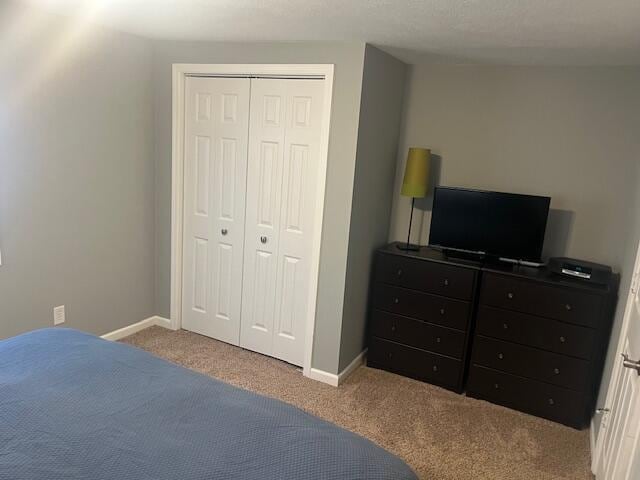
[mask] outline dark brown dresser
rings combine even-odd
[[[441,252],[424,248],[417,252],[402,252],[394,243],[376,251],[370,298],[370,336],[367,362],[369,366],[390,371],[438,385],[459,392],[463,389],[471,322],[474,311],[480,269],[477,263],[461,261],[449,261]]]
[[[619,276],[614,274],[609,285],[595,285],[557,275],[544,268],[513,266],[506,264],[490,265],[448,257],[440,251],[425,247],[418,252],[403,252],[393,243],[378,250],[375,255],[370,297],[368,365],[438,385],[457,392],[467,391],[469,396],[489,401],[578,428],[587,425],[593,411],[602,372],[616,302]]]
[[[577,428],[582,428],[588,423],[593,410],[608,342],[617,293],[618,275],[613,277],[610,285],[600,286],[572,280],[553,274],[545,268],[507,267],[483,268],[467,389],[467,395],[500,404]]]

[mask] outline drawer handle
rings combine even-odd
[[[503,323],[502,327],[503,327],[504,330],[507,330],[508,329],[508,325],[507,323]]]
[[[445,312],[445,308],[441,308],[439,312],[441,316],[442,315],[445,315],[446,311]]]
[[[553,406],[555,403],[555,402],[553,398],[549,398],[548,401],[549,405]]]
[[[389,352],[391,353],[388,353],[388,358],[391,359],[393,358],[393,353]]]
[[[226,228],[222,228],[224,229],[221,229],[221,234],[224,236],[228,234],[228,230]]]
[[[401,277],[403,273],[402,269],[398,269],[397,272],[397,276],[400,277]]]
[[[444,279],[443,285],[445,286],[449,286],[450,283],[448,279]]]
[[[566,338],[564,336],[560,336],[559,339],[560,343],[564,343],[566,342]]]
[[[393,301],[394,303],[395,304],[399,304],[399,298],[395,297]]]
[[[497,383],[494,384],[494,389],[496,389],[496,390],[500,388],[499,384]]]
[[[438,368],[435,364],[432,368],[433,371],[436,372],[438,371]]]
[[[498,353],[497,358],[498,356],[498,359],[502,360],[504,357],[503,353]]]
[[[396,326],[394,325],[391,326],[391,331],[394,332],[396,331]]]
[[[571,311],[572,310],[572,306],[570,304],[566,304],[565,307],[565,308],[567,311]]]
[[[560,373],[560,372],[559,368],[554,368],[554,373],[555,375],[559,375]]]
[[[513,299],[514,298],[514,294],[512,292],[508,292],[507,295],[507,296],[509,299]]]
[[[441,343],[441,337],[437,337],[436,339],[436,343]]]

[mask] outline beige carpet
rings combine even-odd
[[[152,327],[123,340],[163,358],[237,386],[282,400],[366,437],[405,460],[422,479],[439,480],[487,479],[500,480],[593,479],[589,467],[589,431],[579,431],[484,402],[464,397],[430,385],[378,370],[362,367],[356,370],[339,389],[303,377],[299,370],[291,365],[208,338],[185,331],[174,332],[158,327]]]

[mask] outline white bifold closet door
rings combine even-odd
[[[320,80],[216,78],[188,78],[186,86],[185,131],[185,194],[183,280],[183,328],[200,333],[299,365],[304,361],[305,329],[311,292],[311,258],[319,178],[319,164],[324,82]]]
[[[250,89],[250,80],[242,78],[187,78],[185,95],[184,188],[183,289],[183,308],[182,325],[186,329],[238,345],[240,328],[246,177]]]
[[[251,86],[250,134],[246,207],[246,217],[242,305],[241,346],[298,365],[303,364],[305,327],[308,311],[312,246],[318,182],[323,91],[323,80],[254,79]]]

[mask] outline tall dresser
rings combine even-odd
[[[614,277],[609,285],[597,286],[579,281],[573,281],[553,274],[547,270],[522,267],[483,268],[483,270],[467,390],[469,396],[487,400],[578,428],[587,425],[593,410],[608,342],[617,291],[618,275]]]
[[[471,325],[480,269],[477,263],[448,261],[443,254],[431,249],[422,249],[418,252],[402,252],[394,242],[376,252],[371,290],[370,311],[370,337],[367,364],[372,367],[383,369],[432,383],[458,392],[462,391]]]

